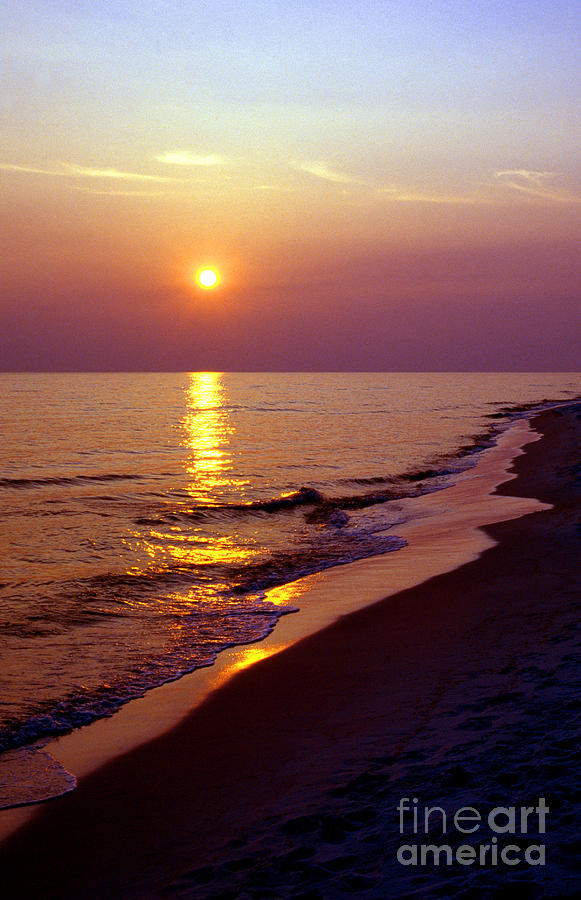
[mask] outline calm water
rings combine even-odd
[[[269,602],[264,590],[314,571],[402,547],[396,528],[403,514],[397,499],[445,487],[454,471],[471,464],[493,429],[509,421],[497,416],[506,407],[581,394],[581,375],[245,374],[1,374],[0,518],[0,626],[2,658],[0,682],[0,749],[14,748],[105,715],[150,687],[211,662],[223,647],[262,639],[293,606]]]

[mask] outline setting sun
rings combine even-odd
[[[205,289],[211,289],[217,286],[219,282],[219,274],[216,269],[209,267],[203,267],[197,272],[196,279],[199,286]]]

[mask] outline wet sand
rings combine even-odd
[[[519,478],[498,489],[507,494],[536,497],[555,507],[486,528],[497,544],[470,563],[344,617],[329,627],[242,671],[170,732],[116,759],[83,780],[78,790],[45,806],[39,815],[0,849],[0,871],[6,897],[304,897],[505,896],[572,896],[581,875],[575,859],[581,842],[577,769],[581,732],[576,695],[581,679],[579,455],[580,422],[574,409],[545,413],[534,422],[544,439],[530,445],[514,465]],[[533,803],[542,795],[551,799],[546,867],[416,869],[399,866],[395,855],[400,842],[396,804],[402,795],[450,808]]]

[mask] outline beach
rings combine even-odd
[[[550,507],[486,527],[488,546],[469,562],[351,613],[230,677],[174,728],[116,758],[79,780],[78,789],[47,804],[0,848],[0,862],[5,897],[314,897],[575,897],[579,880],[578,751],[581,735],[576,694],[581,673],[581,633],[578,559],[580,542],[579,405],[572,404],[534,416],[532,426],[540,435],[513,464],[517,477],[496,488],[500,495],[535,498]],[[548,806],[545,865],[401,865],[397,849],[411,837],[401,832],[397,806],[403,797],[446,809],[534,806],[544,797]],[[442,829],[437,830],[429,842],[442,843]]]

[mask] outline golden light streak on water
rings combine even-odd
[[[185,433],[183,443],[190,451],[187,467],[187,471],[193,481],[187,487],[193,497],[212,495],[215,490],[230,483],[225,474],[232,469],[231,457],[228,450],[234,429],[228,410],[223,408],[224,390],[222,384],[222,374],[213,372],[190,373],[190,386],[186,392],[187,412],[181,423]]]
[[[194,502],[218,506],[222,492],[226,489],[243,487],[249,481],[233,478],[230,444],[235,432],[230,411],[225,404],[225,392],[222,382],[223,374],[215,372],[188,373],[189,384],[185,390],[186,413],[179,423],[182,434],[181,445],[189,451],[184,465],[189,480],[187,490]],[[234,537],[214,535],[210,540],[202,539],[193,523],[188,529],[179,524],[162,531],[153,529],[146,535],[137,531],[133,535],[141,550],[160,568],[184,567],[225,563],[237,563],[260,552],[242,547]],[[131,574],[140,574],[140,569],[133,568]]]

